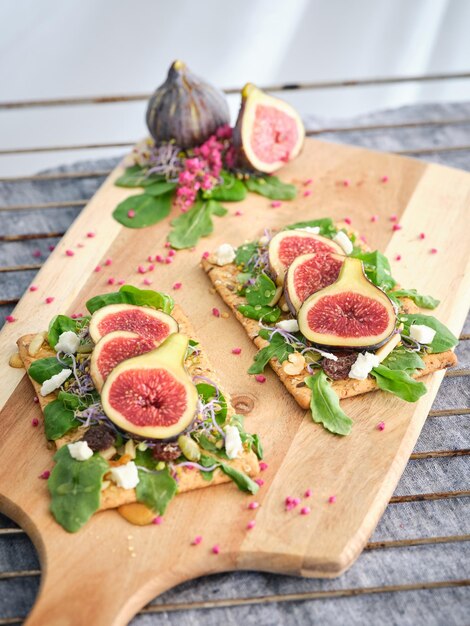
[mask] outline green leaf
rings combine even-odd
[[[144,194],[153,196],[155,197],[166,194],[169,192],[173,192],[176,188],[176,183],[174,183],[163,181],[158,181],[144,188]]]
[[[320,219],[298,222],[293,224],[285,227],[286,230],[292,230],[299,229],[307,227],[319,227],[321,235],[331,238],[337,233],[337,229],[334,224],[332,218],[324,218]]]
[[[89,317],[77,319],[73,319],[65,315],[57,315],[50,321],[48,332],[48,342],[53,349],[58,342],[61,333],[68,331],[72,331],[78,333],[89,320]]]
[[[246,299],[249,305],[255,306],[258,305],[268,305],[273,299],[276,293],[277,288],[275,283],[263,272],[257,276],[254,286],[253,284],[246,287],[245,292]]]
[[[62,365],[57,359],[56,357],[48,357],[34,361],[28,369],[28,374],[32,379],[41,384],[71,365],[71,359],[67,358],[62,359],[67,365]]]
[[[263,450],[261,442],[258,435],[249,433],[244,430],[244,420],[242,415],[233,414],[229,421],[230,425],[236,426],[239,431],[242,443],[248,442],[249,446],[255,453],[259,459],[263,459]]]
[[[117,206],[113,213],[113,217],[121,224],[129,228],[144,228],[159,222],[168,216],[172,207],[173,191],[156,196],[149,195],[145,193],[128,197]],[[129,217],[128,213],[132,210],[135,212],[134,217]]]
[[[422,295],[418,293],[416,289],[401,289],[388,292],[389,297],[398,297],[396,298],[405,297],[410,298],[418,307],[426,309],[435,309],[439,305],[440,301],[428,295]]]
[[[363,252],[357,249],[356,248],[350,256],[360,259],[363,263],[365,272],[370,281],[377,286],[386,291],[388,291],[394,287],[396,282],[391,275],[391,271],[389,261],[383,254],[378,251],[368,252]]]
[[[198,383],[196,386],[198,393],[204,404],[217,397],[217,392],[214,386],[207,383]],[[216,420],[219,425],[223,425],[225,423],[227,415],[227,402],[223,394],[219,390],[219,397],[217,401],[217,405],[221,408],[215,412],[215,416]]]
[[[257,320],[269,323],[275,323],[279,319],[281,315],[281,311],[279,307],[275,306],[275,307],[256,305],[254,306],[241,304],[236,309],[246,317]]]
[[[204,197],[215,200],[228,202],[241,201],[246,197],[246,189],[243,182],[227,171],[222,171],[221,176],[224,182],[210,190],[204,192]]]
[[[282,335],[278,334],[274,334],[268,346],[263,347],[255,356],[254,360],[248,371],[249,374],[259,374],[263,372],[270,359],[275,358],[281,363],[287,360],[288,356],[295,351],[291,345],[287,343]],[[262,331],[258,334],[264,338],[262,332]]]
[[[273,200],[291,200],[295,198],[297,194],[297,188],[293,185],[285,183],[275,176],[262,176],[260,177],[251,177],[243,181],[244,182],[248,190]]]
[[[96,296],[87,301],[86,306],[89,312],[92,314],[99,309],[110,304],[126,303],[141,306],[148,306],[162,311],[166,313],[170,314],[174,305],[174,301],[169,295],[151,290],[142,290],[131,285],[123,285],[118,292],[114,292]]]
[[[198,436],[197,440],[201,448],[216,455],[218,457],[227,461],[228,457],[224,449],[225,448],[218,448],[213,441],[209,440],[207,436],[203,434]],[[222,439],[219,440],[222,441]]]
[[[305,384],[312,390],[310,405],[311,412],[313,420],[317,423],[321,423],[329,431],[335,434],[342,435],[348,435],[351,430],[353,422],[342,410],[340,406],[339,398],[332,388],[324,371],[319,371],[316,375],[305,378]]]
[[[224,217],[228,212],[228,210],[215,200],[211,200],[210,205],[211,213],[219,217]]]
[[[257,456],[259,460],[263,459],[264,453],[262,445],[259,436],[256,434],[252,434],[251,437],[252,441],[251,446],[253,450]]]
[[[242,245],[237,248],[236,252],[235,261],[236,265],[249,268],[251,260],[253,256],[258,250],[258,242],[251,242]]]
[[[63,446],[54,456],[56,463],[48,480],[48,487],[52,498],[50,509],[57,522],[68,532],[77,532],[99,508],[103,476],[109,469],[108,464],[101,455],[95,454],[89,459],[85,461],[78,461],[72,458],[67,446]]]
[[[413,373],[416,369],[425,369],[425,363],[417,352],[405,350],[406,349],[399,347],[401,348],[395,348],[384,360],[382,364],[392,370],[399,370],[406,371],[409,373]]]
[[[177,488],[177,482],[171,475],[168,467],[162,470],[149,473],[142,470],[138,470],[139,478],[139,482],[136,487],[136,496],[138,501],[144,503],[153,510],[156,514],[163,515],[169,503],[176,494]],[[139,464],[137,460],[135,464]]]
[[[44,410],[44,416],[45,434],[47,439],[55,441],[63,436],[71,430],[80,426],[80,422],[75,419],[74,410],[65,406],[63,401],[58,398],[46,406]]]
[[[432,353],[439,353],[447,351],[457,345],[458,339],[447,327],[434,317],[429,315],[417,313],[411,314],[400,314],[398,319],[404,323],[403,335],[409,335],[410,326],[414,324],[421,325],[425,325],[430,327],[436,331],[433,341],[425,347]]]
[[[391,393],[408,402],[415,402],[427,392],[426,386],[421,382],[415,381],[406,371],[389,369],[386,365],[381,364],[371,370],[371,375],[374,376],[380,389]]]
[[[250,477],[236,469],[234,467],[224,463],[220,463],[220,468],[223,472],[233,480],[240,490],[248,492],[252,494],[256,494],[259,488],[258,484],[253,481]]]
[[[173,229],[170,233],[168,239],[173,248],[180,249],[192,247],[198,242],[199,238],[211,234],[213,230],[213,225],[211,217],[212,213],[212,207],[210,202],[204,202],[197,200],[193,206],[186,212],[181,214],[171,222]]]
[[[115,181],[116,186],[129,188],[150,186],[159,181],[164,180],[164,176],[155,174],[150,175],[146,175],[147,168],[138,165],[134,165],[126,169],[124,174]]]

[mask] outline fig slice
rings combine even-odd
[[[104,382],[112,370],[121,362],[132,357],[151,351],[157,347],[157,343],[153,340],[128,331],[114,331],[103,336],[95,346],[91,356],[90,367],[90,374],[97,390],[101,391]]]
[[[389,339],[395,329],[396,321],[396,312],[393,304],[386,294],[366,278],[362,263],[359,259],[345,257],[338,279],[333,283],[310,296],[302,305],[298,313],[298,321],[300,330],[307,339],[318,345],[343,348],[370,349],[379,347]]]
[[[273,173],[300,154],[304,142],[305,131],[301,118],[292,106],[282,100],[268,95],[249,82],[242,90],[242,101],[234,132],[234,144],[239,152],[240,165],[265,173]]]
[[[294,316],[300,308],[303,302],[311,295],[336,281],[344,261],[345,257],[335,253],[312,253],[299,256],[294,260],[288,268],[285,279],[284,288],[287,302]]]
[[[90,322],[89,331],[92,339],[96,343],[105,335],[115,331],[126,331],[133,332],[143,337],[150,338],[159,344],[171,334],[178,332],[178,324],[171,316],[161,311],[148,307],[129,304],[111,304],[98,309],[92,316]]]
[[[176,436],[189,426],[196,414],[198,399],[197,389],[185,369],[184,362],[189,341],[188,337],[179,333],[173,333],[157,349],[121,362],[111,371],[102,388],[101,399],[104,412],[115,425],[130,433],[148,439],[165,439]]]
[[[343,249],[335,242],[321,235],[314,234],[303,230],[285,230],[274,235],[270,241],[268,251],[269,264],[272,272],[278,285],[283,285],[285,274],[287,269],[294,260],[301,255],[309,253],[333,253],[344,255]]]

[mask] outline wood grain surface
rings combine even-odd
[[[237,245],[267,227],[275,228],[301,219],[330,216],[338,220],[350,216],[353,226],[365,234],[371,246],[384,250],[392,260],[400,253],[402,260],[393,264],[393,273],[400,283],[442,299],[436,315],[458,334],[469,306],[470,281],[467,227],[470,202],[470,175],[460,171],[360,149],[308,140],[301,157],[282,171],[282,179],[300,184],[313,177],[312,194],[304,198],[302,186],[297,200],[272,209],[268,200],[251,194],[242,204],[228,205],[231,214],[215,221],[215,234],[201,241],[195,250],[178,252],[170,265],[158,265],[148,276],[156,289],[170,291],[177,280],[184,285],[174,296],[191,318],[203,346],[239,409],[247,412],[247,428],[262,435],[268,468],[262,475],[265,482],[256,499],[262,505],[255,511],[246,509],[250,499],[229,484],[182,495],[172,503],[161,526],[139,528],[130,526],[114,512],[99,513],[81,532],[70,536],[50,517],[46,483],[36,477],[51,466],[51,456],[41,428],[31,430],[31,419],[39,416],[28,381],[22,371],[4,367],[0,391],[1,421],[0,508],[24,527],[38,547],[44,570],[40,594],[27,625],[125,624],[135,612],[158,593],[178,583],[204,574],[235,569],[256,569],[308,576],[337,576],[354,562],[366,543],[391,496],[413,448],[444,373],[427,378],[428,394],[412,406],[381,392],[344,401],[344,408],[355,421],[350,437],[335,438],[310,421],[271,372],[263,385],[245,374],[255,350],[233,316],[216,318],[210,314],[214,306],[226,312],[198,264],[202,252],[228,240]],[[120,170],[114,172],[80,215],[37,276],[38,291],[24,295],[13,314],[17,320],[1,331],[3,364],[19,335],[44,329],[56,312],[82,312],[87,297],[115,289],[106,283],[111,276],[143,287],[137,268],[148,256],[162,252],[168,224],[135,231],[124,229],[110,217],[116,203],[134,192],[113,187]],[[308,517],[283,510],[286,495],[301,496],[307,488],[313,489]],[[404,229],[394,232],[389,218],[395,213]],[[190,541],[200,533],[204,541],[195,548]],[[93,272],[108,257],[113,264]],[[246,523],[256,518],[256,527],[247,532]],[[234,346],[243,348],[240,356],[230,354]],[[218,556],[210,551],[215,543],[221,547]],[[381,420],[387,424],[382,433],[376,427]],[[73,249],[76,255],[67,258],[64,250]],[[47,295],[55,298],[52,304],[44,304]],[[336,495],[336,504],[327,503],[330,495]],[[379,222],[371,223],[370,215],[379,215]],[[427,233],[424,241],[417,239],[420,232]]]

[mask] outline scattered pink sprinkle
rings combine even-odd
[[[146,278],[143,280],[143,284],[147,285],[151,285],[152,284],[152,280],[148,278]]]
[[[381,431],[383,431],[385,428],[385,423],[386,422],[382,421],[377,424],[377,429]]]
[[[365,236],[363,235],[360,236],[361,241],[364,241],[362,242],[367,243],[367,240]]]
[[[93,238],[95,237],[95,233],[90,231],[91,232],[89,232],[85,235],[89,238]]]
[[[349,179],[345,179],[344,181],[343,179],[343,186],[346,187],[350,186],[350,181]]]
[[[389,181],[389,177],[387,175],[383,175],[385,176],[382,176],[381,181],[383,183],[387,183]]]
[[[331,504],[336,503],[337,497],[335,495],[328,497],[328,502]]]
[[[56,246],[52,244],[48,246],[48,248],[50,252],[54,251],[55,247]]]
[[[305,491],[304,496],[306,498],[308,498],[312,496],[312,491],[310,488]]]
[[[216,555],[220,553],[220,546],[217,544],[215,544],[212,548],[212,553]]]
[[[313,179],[311,178],[307,179],[304,183],[303,182],[304,186],[307,186],[313,183]]]
[[[16,321],[16,317],[15,319],[12,315],[8,315],[6,316],[5,317],[5,321],[9,323],[12,323]]]
[[[173,260],[171,257],[166,257],[165,259],[165,263],[167,264],[171,264]]]
[[[115,284],[115,278],[110,277],[107,282],[110,286],[111,285]]]
[[[29,288],[29,291],[32,292],[36,291],[39,288],[35,285],[31,285]]]
[[[248,522],[246,526],[247,530],[250,530],[254,528],[256,524],[256,520],[252,520]]]
[[[438,249],[436,248],[431,248],[430,250],[430,254],[436,254],[438,251]]]
[[[39,403],[39,399],[36,395],[33,399],[33,402],[37,404]]]
[[[78,243],[77,246],[79,248],[83,248],[86,246],[82,243]]]
[[[233,353],[231,354],[237,355],[241,354],[242,349],[238,347],[234,348],[233,347],[231,351]]]
[[[299,499],[301,498],[295,497],[293,498],[292,499],[292,503],[294,507],[298,506],[299,505],[301,500]]]
[[[236,211],[235,212],[235,216],[242,216],[243,214],[243,212],[239,210],[238,210]]]
[[[191,543],[195,546],[200,544],[202,542],[203,538],[203,537],[199,535],[195,537]]]
[[[311,511],[310,507],[306,506],[305,506],[301,508],[300,513],[302,515],[309,515]]]
[[[255,376],[255,380],[260,383],[264,383],[266,381],[266,377],[263,375],[261,374],[259,374]]]
[[[99,265],[95,267],[94,271],[96,272],[100,272],[101,270],[101,266]]]
[[[149,272],[154,270],[155,269],[155,265],[154,264],[150,264],[147,268],[147,272],[148,270]]]
[[[220,317],[220,312],[218,308],[214,307],[213,309],[212,307],[212,315],[218,318]]]
[[[398,231],[402,229],[402,226],[399,224],[394,224],[392,228],[392,231]]]
[[[73,319],[77,319],[79,316],[79,315],[75,313],[71,315],[72,320]]]
[[[144,274],[146,271],[145,267],[143,265],[139,265],[137,269],[137,272],[141,274]]]
[[[291,504],[293,500],[292,496],[287,496],[285,499],[285,504],[287,505]]]
[[[278,200],[276,200],[271,202],[271,207],[276,208],[280,207],[282,204],[282,202]]]
[[[39,424],[39,420],[37,418],[33,418],[31,423],[33,427],[37,427]]]
[[[73,250],[67,249],[65,252],[66,256],[71,257],[75,255],[73,254],[75,254]]]
[[[48,479],[51,473],[50,470],[46,470],[41,474],[40,473],[39,478],[44,479]]]
[[[109,258],[105,260],[104,265],[106,266],[110,266],[112,263],[112,259]]]
[[[400,256],[402,255],[398,254],[395,257],[395,261],[400,261],[402,257]]]
[[[172,288],[174,289],[172,290],[177,290],[181,289],[182,285],[182,283],[180,282],[175,282],[177,283],[174,283]]]
[[[257,501],[253,501],[249,503],[247,508],[251,510],[254,510],[258,508],[259,507],[259,503]]]
[[[48,304],[52,303],[54,301],[54,297],[46,297],[45,302]]]
[[[42,254],[41,250],[37,249],[35,250],[33,250],[32,255],[34,258],[39,258],[43,255]]]
[[[344,220],[345,223],[349,225],[352,223],[351,219],[349,217],[345,217]]]
[[[421,232],[419,235],[419,239],[422,240],[424,240],[426,236],[424,232]]]
[[[168,252],[168,256],[171,257],[175,256],[175,251],[172,249],[171,248]]]
[[[263,480],[264,479],[258,478],[253,481],[257,484],[259,484],[257,485],[261,487],[263,486],[265,481]]]
[[[134,209],[129,209],[127,213],[127,217],[131,219],[135,217],[136,213]]]
[[[310,190],[305,190],[303,194],[304,197],[307,197],[311,195],[312,193],[312,191]]]
[[[379,218],[378,215],[372,215],[370,219],[370,221],[374,223],[377,222]]]
[[[164,245],[165,245],[166,248],[170,248],[171,247],[171,243],[168,241],[166,241]]]
[[[162,256],[160,255],[156,255],[155,260],[155,261],[160,263],[164,262],[164,260]]]
[[[267,470],[269,466],[268,465],[266,462],[262,461],[260,461],[259,466],[261,471],[263,471]]]
[[[396,222],[398,218],[396,214],[392,214],[389,219],[390,219],[391,222]]]
[[[155,516],[157,517],[153,518],[152,523],[156,525],[161,525],[163,522],[164,521],[162,516]]]
[[[117,283],[118,285],[122,285],[125,284],[126,281],[122,279],[118,280]]]
[[[147,260],[150,264],[153,260],[153,259],[151,255],[150,254],[147,258]]]
[[[210,255],[211,254],[207,251],[206,251],[202,254],[202,258],[205,259],[207,259]]]

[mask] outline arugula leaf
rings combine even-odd
[[[198,383],[196,386],[198,394],[202,399],[204,403],[208,402],[212,399],[216,397],[217,394],[214,386],[207,383]],[[221,408],[217,411],[215,411],[215,416],[216,422],[220,425],[224,425],[227,415],[227,402],[223,394],[219,390],[219,398],[217,401],[217,405]]]
[[[228,210],[215,200],[211,200],[211,210],[212,214],[221,217],[225,216],[228,212]]]
[[[98,295],[87,301],[86,306],[89,312],[92,314],[99,309],[110,304],[126,303],[141,306],[148,306],[162,311],[169,314],[172,310],[174,306],[174,301],[169,295],[151,290],[142,290],[131,285],[123,285],[118,292],[114,292],[106,294]]]
[[[276,293],[277,287],[275,283],[263,272],[257,276],[254,286],[253,284],[246,287],[245,292],[246,299],[249,305],[255,306],[258,305],[270,305],[270,303],[273,299]]]
[[[44,410],[44,415],[45,435],[48,440],[57,440],[63,436],[72,429],[77,428],[81,423],[75,418],[74,409],[67,407],[60,397],[47,405]]]
[[[242,201],[247,195],[246,189],[243,182],[227,171],[221,171],[221,177],[224,182],[210,190],[205,191],[202,195],[206,198],[221,201],[231,202],[234,201]]]
[[[275,305],[274,307],[257,305],[254,306],[250,305],[244,305],[242,304],[237,307],[238,311],[248,318],[267,322],[268,323],[274,323],[278,320],[281,315],[281,309]]]
[[[171,222],[173,229],[170,233],[168,239],[173,248],[180,249],[191,247],[197,244],[200,237],[208,236],[213,230],[213,223],[211,217],[214,210],[217,212],[218,203],[212,201],[204,202],[198,199],[188,211],[180,215]]]
[[[144,188],[144,194],[149,195],[156,197],[162,195],[164,195],[175,190],[177,185],[175,183],[163,181],[157,181],[148,186]]]
[[[249,263],[253,256],[258,250],[258,242],[251,242],[242,245],[238,247],[236,251],[235,262],[237,266],[241,266],[249,268]]]
[[[146,173],[147,169],[139,165],[135,165],[130,167],[126,168],[125,173],[114,182],[116,186],[129,188],[150,186],[159,181],[164,180],[164,176],[155,174],[147,175]]]
[[[457,345],[458,339],[447,327],[434,317],[429,315],[417,313],[411,314],[400,314],[398,319],[404,323],[404,330],[402,334],[409,335],[411,325],[415,324],[420,325],[425,325],[430,327],[436,331],[433,341],[425,347],[432,353],[439,353],[447,351]]]
[[[136,492],[137,500],[144,503],[159,515],[163,515],[169,503],[175,495],[177,490],[177,482],[171,475],[167,466],[161,471],[155,471],[155,462],[149,449],[145,451],[141,451],[137,449],[135,461],[136,465],[145,467],[153,471],[151,474],[142,470],[138,469],[139,478],[139,482],[136,487]]]
[[[408,402],[415,402],[428,391],[424,384],[412,378],[407,371],[390,369],[384,365],[381,364],[371,370],[371,375],[375,377],[378,386],[381,389],[389,392]]]
[[[72,331],[78,333],[85,324],[89,321],[89,317],[78,319],[73,319],[65,315],[57,315],[50,321],[48,332],[48,343],[53,349],[58,342],[60,336],[63,332]]]
[[[248,190],[273,200],[291,200],[295,198],[297,194],[297,188],[293,185],[282,182],[278,177],[266,175],[265,176],[255,177],[251,177],[245,180],[244,183]]]
[[[108,463],[101,455],[95,454],[89,459],[85,461],[78,461],[72,458],[67,446],[63,446],[54,456],[56,463],[48,480],[48,487],[52,498],[50,509],[57,522],[68,532],[77,532],[99,508],[103,476],[109,469]]]
[[[244,420],[242,415],[234,414],[229,421],[230,425],[236,426],[239,431],[242,443],[248,443],[250,447],[255,453],[259,459],[263,459],[263,450],[261,442],[258,435],[249,433],[244,430]]]
[[[399,370],[406,371],[409,373],[413,373],[416,369],[425,369],[425,363],[417,352],[408,351],[403,348],[396,348],[383,360],[382,365],[392,370]]]
[[[305,382],[308,388],[312,390],[310,405],[311,412],[314,422],[320,423],[329,431],[335,434],[342,435],[349,435],[353,422],[341,409],[338,396],[334,391],[331,386],[324,371],[322,370],[316,374],[305,378]]]
[[[34,361],[28,369],[28,374],[32,379],[41,384],[53,376],[59,373],[64,369],[68,367],[72,362],[70,358],[64,358],[63,360],[67,365],[63,365],[54,357],[47,357],[45,358]]]
[[[293,347],[285,341],[282,335],[278,334],[274,334],[271,339],[269,345],[264,347],[255,355],[253,363],[248,370],[248,374],[259,374],[263,372],[270,359],[275,358],[281,363],[287,360],[288,356],[295,351]],[[263,338],[267,339],[266,334],[262,331],[258,334]]]
[[[395,299],[402,297],[406,297],[411,299],[418,307],[426,309],[435,309],[439,305],[440,301],[428,295],[422,295],[418,293],[416,289],[401,289],[397,290],[389,291],[387,295],[396,302],[400,303]]]
[[[391,290],[396,284],[396,282],[391,275],[390,265],[388,260],[383,254],[378,251],[368,252],[362,252],[361,250],[355,249],[350,256],[360,259],[363,263],[365,272],[370,281],[377,286],[386,291]]]
[[[218,448],[213,441],[209,440],[207,436],[201,433],[197,438],[198,443],[202,449],[203,449],[214,454],[220,458],[227,460],[228,456],[223,448]],[[219,440],[222,441],[222,439]]]
[[[113,212],[113,218],[123,225],[129,228],[143,228],[157,223],[165,218],[169,215],[171,209],[173,196],[173,190],[156,196],[150,195],[145,193],[128,197],[120,203],[117,206]],[[128,214],[131,210],[135,212],[134,217],[130,217]]]
[[[256,483],[247,475],[234,468],[234,467],[224,463],[220,463],[220,469],[228,476],[233,480],[240,490],[248,492],[252,494],[252,495],[256,494],[259,488],[258,484]]]
[[[331,238],[337,233],[337,229],[334,224],[332,218],[321,218],[323,219],[318,219],[298,222],[285,227],[286,230],[292,230],[299,229],[307,227],[319,227],[321,235]]]

